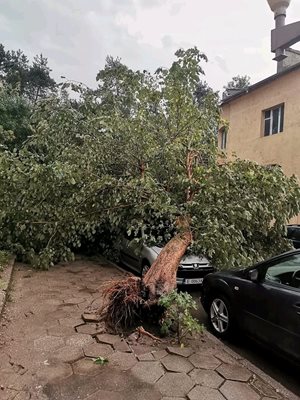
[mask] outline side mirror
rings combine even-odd
[[[258,270],[256,269],[252,269],[254,270],[250,270],[249,273],[249,277],[252,282],[258,282],[259,276]]]

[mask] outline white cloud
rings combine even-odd
[[[159,66],[167,66],[171,63],[175,50],[180,47],[196,46],[208,55],[209,61],[204,67],[208,83],[216,89],[220,89],[235,75],[249,74],[254,82],[275,72],[276,65],[272,60],[273,56],[270,51],[270,31],[274,25],[273,17],[265,0],[215,0],[211,2],[203,0],[41,0],[11,0],[2,4],[0,23],[0,33],[4,44],[11,49],[20,48],[31,57],[35,54],[42,52],[49,58],[49,62],[57,77],[62,75],[94,85],[96,74],[104,65],[106,55],[120,56],[131,68],[155,70]],[[300,2],[294,0],[288,11],[288,23],[300,19]]]

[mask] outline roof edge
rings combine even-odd
[[[270,76],[252,85],[238,93],[227,98],[221,101],[221,106],[222,106],[229,103],[234,100],[247,94],[257,89],[262,86],[271,82],[285,75],[298,69],[300,69],[300,62],[299,62],[288,68],[280,72]]]

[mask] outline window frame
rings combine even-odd
[[[279,133],[282,133],[284,129],[285,104],[286,103],[281,103],[279,104],[274,106],[270,108],[262,110],[262,136],[265,137],[272,136]],[[279,110],[277,126],[277,131],[273,133],[274,110]],[[270,121],[269,127],[269,131],[270,132],[266,133],[266,121]],[[266,117],[266,112],[270,112],[270,116]]]
[[[298,292],[300,292],[300,288],[295,287],[285,283],[273,281],[274,280],[270,280],[266,277],[268,269],[271,268],[275,267],[290,260],[295,257],[299,257],[300,259],[300,255],[298,252],[297,254],[289,255],[278,260],[268,263],[269,264],[263,266],[261,273],[261,282],[264,284],[270,285],[274,285],[281,288],[286,290],[290,290]]]
[[[224,151],[225,150],[227,149],[227,134],[228,132],[226,128],[224,126],[220,131],[220,149]]]

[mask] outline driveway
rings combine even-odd
[[[103,260],[91,260],[79,259],[70,264],[61,264],[47,271],[33,271],[27,266],[16,264],[10,298],[1,321],[0,332],[0,396],[1,400],[163,400],[196,400],[200,399],[211,400],[262,400],[271,399],[286,400],[295,398],[281,387],[271,383],[240,358],[231,354],[227,347],[205,335],[190,340],[187,347],[181,348],[169,342],[155,342],[147,337],[139,338],[133,333],[128,339],[106,333],[102,324],[98,322],[96,311],[101,304],[101,293],[105,284],[112,279],[122,278],[123,273]],[[108,360],[103,366],[94,362],[100,356]]]

